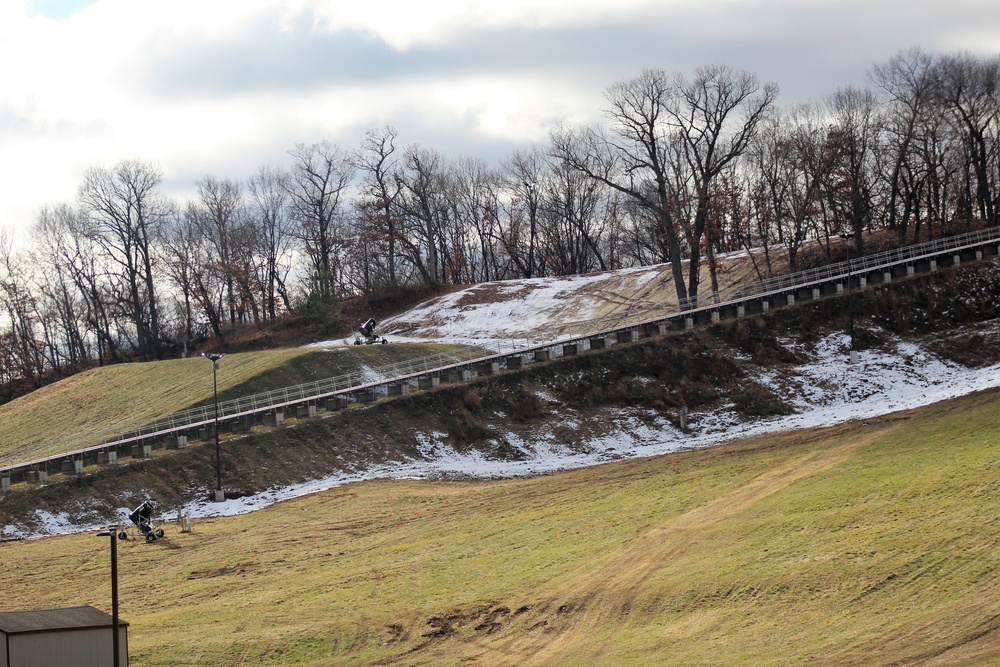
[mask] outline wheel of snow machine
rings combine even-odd
[[[163,529],[158,529],[154,532],[156,532],[156,538],[160,538],[164,537],[164,533]]]
[[[382,338],[381,342],[382,344],[386,344],[389,342],[384,338]]]
[[[355,340],[354,343],[354,345],[360,345],[362,344],[360,340]]]
[[[118,539],[121,540],[127,540],[128,536],[127,532],[125,531],[122,531],[118,532]]]
[[[149,542],[153,542],[156,540],[157,536],[153,532],[149,532],[146,536],[146,540]]]

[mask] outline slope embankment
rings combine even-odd
[[[23,486],[0,498],[0,518],[7,536],[56,532],[121,520],[123,510],[151,497],[167,512],[241,512],[288,496],[283,490],[317,481],[319,487],[375,476],[490,477],[531,474],[707,445],[758,432],[865,418],[942,399],[996,382],[998,354],[995,295],[1000,287],[995,261],[855,293],[856,331],[862,362],[852,368],[845,363],[847,318],[844,299],[830,298],[689,332],[681,332],[476,381],[469,385],[452,385],[314,419],[289,420],[283,429],[256,428],[250,433],[224,439],[222,446],[222,474],[231,502],[219,507],[207,502],[214,487],[214,449],[200,444],[181,451],[161,452],[149,460],[101,468],[83,476],[53,476],[50,485]],[[393,344],[378,352],[403,348]]]

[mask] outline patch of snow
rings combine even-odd
[[[40,534],[47,535],[70,533],[80,530],[80,526],[70,519],[67,513],[60,513],[56,514],[43,510],[36,510],[36,519],[42,528],[39,530]]]
[[[632,292],[659,277],[667,270],[667,265],[655,265],[611,272],[579,276],[538,278],[471,286],[433,299],[404,313],[379,323],[378,330],[394,342],[427,341],[489,346],[517,341],[524,346],[549,342],[552,338],[538,337],[538,332],[557,322],[584,321],[593,318],[597,309],[606,302],[608,296],[619,298],[625,283]],[[353,344],[353,338],[318,342],[310,346],[324,347]],[[476,295],[488,289],[489,294],[480,299]]]

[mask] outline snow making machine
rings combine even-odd
[[[377,322],[373,318],[369,318],[368,320],[362,323],[355,334],[354,344],[359,345],[363,344],[368,345],[376,343],[385,344],[389,342],[384,337],[375,333],[375,329]]]
[[[151,501],[147,500],[141,504],[130,512],[128,517],[133,525],[128,529],[121,529],[118,534],[119,540],[125,540],[131,537],[137,539],[142,536],[149,542],[154,542],[155,540],[164,536],[164,531],[153,521],[153,514],[154,508]]]

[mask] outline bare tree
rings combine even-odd
[[[394,178],[397,162],[397,151],[395,143],[397,132],[394,128],[387,126],[380,130],[367,132],[361,147],[355,156],[354,165],[362,172],[361,197],[358,208],[362,211],[359,222],[363,227],[358,234],[364,241],[363,246],[367,248],[369,239],[377,248],[384,249],[384,268],[387,278],[388,287],[395,289],[399,287],[397,247],[400,237],[400,222],[395,215],[394,206],[402,184]],[[377,261],[376,252],[364,253],[365,270],[369,278],[363,282],[370,287],[374,286],[371,276],[370,264]]]
[[[670,145],[677,146],[665,123],[666,109],[674,92],[665,72],[658,70],[646,70],[639,77],[613,85],[605,94],[611,106],[606,112],[611,124],[612,134],[608,134],[598,128],[588,128],[578,132],[563,126],[551,134],[553,156],[563,164],[625,195],[635,207],[645,212],[653,226],[652,237],[662,240],[659,261],[670,261],[678,298],[683,301],[687,297],[681,260],[681,234],[676,221],[679,194],[672,185]]]
[[[135,331],[137,352],[141,361],[160,357],[160,319],[158,311],[153,240],[157,229],[171,208],[158,189],[162,179],[159,169],[151,164],[133,160],[120,162],[110,169],[91,169],[86,172],[79,193],[80,205],[88,216],[90,237],[104,249],[108,257],[120,267],[119,276],[126,288],[128,311]]]
[[[886,62],[874,65],[869,77],[887,96],[887,110],[885,120],[886,137],[893,152],[891,169],[888,176],[890,190],[887,203],[888,219],[887,224],[892,229],[898,229],[900,244],[905,243],[910,217],[914,214],[918,200],[918,180],[922,165],[919,160],[919,155],[913,148],[932,105],[934,89],[933,57],[915,48],[898,52]]]
[[[462,283],[481,282],[508,279],[512,273],[512,262],[503,242],[502,219],[505,215],[503,201],[507,196],[502,190],[503,183],[499,172],[480,159],[466,158],[457,162],[452,169],[447,200],[451,209],[452,233],[454,240],[448,245],[455,281]]]
[[[237,281],[242,269],[237,263],[239,237],[241,233],[241,211],[243,203],[242,187],[237,182],[227,179],[218,179],[212,176],[206,176],[195,183],[200,201],[200,210],[195,210],[199,225],[199,230],[214,249],[215,261],[210,263],[220,274],[226,290],[226,305],[231,323],[240,319],[241,312]]]
[[[354,175],[354,168],[349,157],[336,145],[326,141],[310,145],[298,144],[290,153],[293,159],[288,191],[294,216],[298,222],[300,238],[304,242],[306,254],[311,264],[311,281],[316,297],[328,304],[336,297],[337,275],[340,270],[338,252],[344,241],[343,224],[345,192]]]
[[[447,190],[448,177],[442,154],[413,144],[405,149],[402,164],[394,174],[394,181],[399,193],[395,198],[396,209],[403,224],[401,242],[406,251],[406,260],[413,264],[426,284],[439,284],[442,280],[440,261],[440,252],[448,219]]]
[[[53,252],[58,254],[57,262],[66,267],[72,280],[83,300],[83,315],[88,331],[94,334],[97,361],[99,365],[119,363],[125,350],[125,343],[122,331],[130,320],[121,307],[122,300],[116,292],[117,283],[105,265],[110,263],[99,246],[88,233],[90,224],[81,213],[67,206],[55,208],[56,214],[53,219],[58,221],[58,233],[51,235],[58,238],[58,244],[51,246]]]
[[[957,210],[962,210],[963,217],[967,219],[969,198],[954,197],[952,193],[966,191],[958,183],[962,174],[967,172],[968,160],[963,139],[954,132],[943,108],[935,103],[926,115],[917,136],[915,151],[918,155],[913,166],[907,164],[905,173],[914,211],[914,242],[920,242],[922,222],[927,221],[927,239],[933,238],[935,222],[943,233],[948,222]],[[921,193],[920,180],[924,184]]]
[[[88,344],[87,305],[83,285],[75,276],[80,253],[76,242],[73,237],[73,229],[79,227],[77,212],[67,205],[63,204],[52,207],[45,206],[40,210],[32,229],[34,264],[39,267],[40,277],[39,291],[49,303],[54,322],[59,331],[62,353],[55,351],[53,355],[57,373],[73,374],[86,368],[92,361],[91,349]],[[66,368],[61,367],[60,356],[65,360]]]
[[[799,249],[809,236],[810,231],[820,227],[816,219],[819,214],[824,184],[828,182],[833,164],[833,153],[828,149],[826,120],[819,108],[806,104],[797,106],[769,120],[752,143],[748,155],[746,174],[751,175],[750,189],[755,191],[755,215],[758,219],[757,228],[758,241],[766,253],[773,239],[785,247],[791,272],[797,270]]]
[[[29,267],[25,265],[23,255],[14,250],[9,235],[0,232],[0,302],[7,328],[0,337],[0,343],[5,349],[2,356],[14,364],[14,375],[29,381],[34,389],[43,385],[47,369],[44,340],[38,335],[41,324],[36,300],[32,293]]]
[[[204,314],[211,323],[213,333],[224,341],[218,310],[212,300],[205,303],[204,285],[211,268],[205,250],[208,243],[201,231],[196,206],[189,202],[186,215],[173,214],[159,230],[160,235],[159,242],[163,249],[165,275],[174,288],[170,291],[175,301],[181,324],[182,355],[186,357],[190,343],[196,339],[195,323],[200,319],[198,304],[204,307]]]
[[[936,87],[937,99],[952,117],[956,125],[965,136],[972,169],[975,191],[968,201],[975,201],[979,216],[990,226],[997,226],[997,209],[1000,204],[1000,195],[994,194],[997,189],[997,165],[996,126],[1000,117],[1000,56],[980,60],[967,53],[941,58],[936,68]]]
[[[536,250],[538,234],[538,222],[542,188],[545,175],[549,168],[544,152],[538,147],[525,151],[516,151],[502,165],[506,179],[506,183],[514,199],[527,216],[528,227],[527,240],[527,256],[522,261],[515,249],[522,243],[508,243],[508,251],[519,268],[523,277],[528,278],[536,276]]]
[[[670,78],[661,70],[647,70],[638,77],[613,85],[605,94],[610,106],[605,112],[611,126],[612,136],[591,128],[580,135],[563,131],[552,135],[556,155],[581,172],[623,193],[652,215],[663,235],[679,301],[692,304],[698,295],[700,251],[715,180],[730,163],[740,157],[777,96],[777,87],[772,84],[761,85],[755,75],[718,65],[700,67],[690,81],[680,74]],[[681,263],[683,240],[691,257],[686,287]]]
[[[539,242],[545,272],[557,275],[569,275],[610,268],[602,242],[605,232],[617,222],[615,203],[607,185],[586,175],[564,163],[559,163],[554,167],[546,180],[540,197]]]
[[[876,171],[873,164],[876,154],[880,119],[878,113],[877,99],[871,90],[847,86],[839,89],[828,98],[827,105],[834,122],[828,139],[839,158],[836,173],[837,183],[832,184],[830,202],[842,209],[844,221],[852,232],[857,255],[864,254],[864,231],[869,227],[875,216],[873,208],[873,189]]]
[[[289,215],[288,175],[281,170],[268,166],[263,166],[249,179],[248,188],[250,199],[249,214],[255,237],[255,245],[262,257],[260,281],[263,287],[264,312],[271,321],[277,318],[279,299],[283,310],[288,311],[291,307],[286,282],[290,269],[293,237]]]
[[[683,154],[691,179],[688,198],[694,200],[694,215],[687,228],[690,251],[688,298],[695,301],[698,290],[701,241],[704,234],[715,181],[723,171],[744,153],[776,98],[778,90],[775,84],[760,84],[755,74],[744,71],[735,71],[724,65],[709,65],[697,69],[691,81],[678,74],[676,81],[677,96],[667,109],[672,125],[677,128]],[[706,248],[711,252],[711,243]]]

